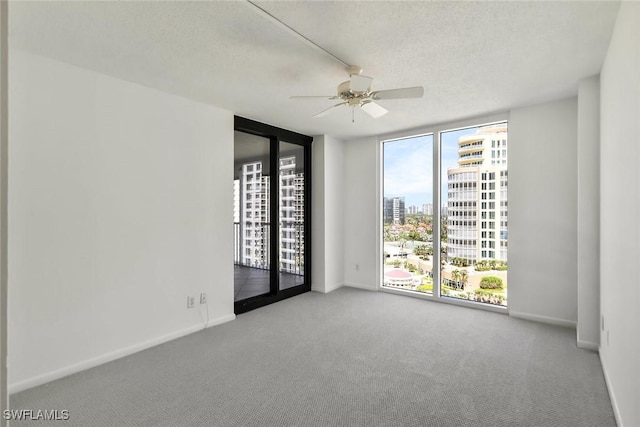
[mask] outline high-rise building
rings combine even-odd
[[[234,200],[233,204],[234,208],[233,210],[234,224],[239,224],[240,220],[240,182],[239,178],[234,180],[233,194]]]
[[[507,261],[507,214],[508,208],[507,189],[508,183],[507,160],[507,123],[479,128],[475,134],[460,137],[458,141],[458,167],[448,169],[447,230],[447,255],[449,259],[456,257],[468,259],[472,264],[483,259],[491,259]]]
[[[304,207],[303,203],[304,197],[304,175],[301,173],[296,173],[296,156],[281,158],[279,163],[280,191],[279,209],[280,213],[280,267],[281,271],[295,272],[299,271],[303,263],[304,232],[303,231]]]
[[[270,176],[262,174],[262,161],[242,164],[240,180],[234,183],[234,221],[239,223],[241,236],[240,241],[240,262],[244,265],[261,268],[269,268],[270,198]],[[301,272],[304,253],[304,173],[296,173],[296,157],[282,157],[279,162],[279,198],[278,202],[280,219],[279,228],[279,266],[282,271]]]
[[[433,216],[433,204],[429,204],[431,203],[427,204],[423,204],[422,207],[423,214],[427,215],[428,216]]]
[[[383,202],[384,206],[383,211],[383,220],[385,224],[405,224],[405,202],[404,197],[385,197]]]
[[[262,162],[255,162],[242,164],[239,189],[240,193],[240,219],[241,241],[241,264],[249,266],[263,268],[269,268],[269,207],[268,199],[270,182],[268,176],[262,176]]]

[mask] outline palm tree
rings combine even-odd
[[[459,274],[460,280],[462,284],[463,289],[466,289],[466,287],[468,280],[468,272],[466,269],[462,269]]]
[[[400,251],[399,254],[401,257],[406,256],[406,254],[405,250],[407,242],[409,238],[409,234],[405,231],[403,230],[398,234],[397,238],[398,246]]]
[[[454,269],[451,274],[451,276],[453,280],[456,284],[456,289],[460,288],[459,287],[460,274],[460,270],[456,269]]]

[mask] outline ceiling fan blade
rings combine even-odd
[[[347,102],[343,102],[334,105],[324,110],[313,116],[315,118],[323,117],[327,115],[335,108],[343,105],[347,105]]]
[[[363,103],[361,107],[363,111],[364,111],[368,114],[374,118],[377,118],[382,116],[385,115],[388,111],[384,108],[378,104],[370,101],[371,102],[367,102]]]
[[[353,92],[365,92],[369,90],[372,82],[373,78],[356,74],[352,74],[350,78],[350,90]]]
[[[333,95],[331,96],[291,96],[290,99],[295,100],[300,100],[319,99],[337,99],[337,97]]]
[[[421,85],[417,87],[401,88],[397,89],[385,90],[373,92],[371,98],[376,100],[383,99],[394,99],[417,98],[422,98],[424,94],[424,89]]]

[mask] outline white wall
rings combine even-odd
[[[343,214],[345,219],[344,228],[344,245],[345,249],[344,274],[345,285],[377,291],[379,283],[379,270],[380,266],[377,260],[382,257],[379,247],[381,229],[378,224],[378,215],[381,208],[378,204],[379,180],[378,138],[366,138],[344,142],[344,163],[349,166],[344,171],[344,197]]]
[[[580,347],[597,350],[600,342],[599,325],[600,312],[599,281],[599,237],[600,209],[599,186],[600,128],[600,92],[599,75],[580,80],[578,100],[577,189],[577,307],[577,342]]]
[[[640,426],[640,232],[639,222],[640,214],[640,55],[640,3],[623,2],[621,6],[601,75],[601,203],[600,256],[601,312],[604,318],[604,329],[601,333],[600,354],[619,426]]]
[[[330,136],[316,136],[312,145],[312,157],[313,161],[312,176],[312,290],[325,293],[336,289],[342,286],[344,282],[344,236],[343,236],[345,213],[343,205],[344,171],[344,156],[343,142]]]
[[[572,98],[511,111],[509,119],[509,307],[511,315],[568,326],[576,326],[577,315],[577,98]],[[378,259],[380,233],[377,216],[380,210],[377,201],[379,182],[378,138],[373,137],[345,142],[345,164],[350,166],[345,170],[345,244],[345,285],[377,290],[380,281]],[[503,120],[504,114],[451,124],[420,129],[416,133]]]
[[[575,325],[577,318],[577,246],[576,226],[577,204],[577,99],[570,99],[511,110],[509,127],[509,307],[510,315],[565,325]]]
[[[10,61],[9,292],[9,378],[11,391],[21,390],[203,328],[207,319],[204,307],[186,309],[186,296],[208,293],[210,325],[233,319],[232,222],[233,113],[12,49]]]

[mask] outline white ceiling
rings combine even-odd
[[[348,79],[342,64],[297,38],[244,1],[158,2],[145,1],[131,2],[30,2],[14,1],[10,3],[10,45],[119,78],[222,107],[238,115],[310,135],[327,134],[344,139],[391,132],[490,113],[577,94],[578,80],[600,72],[619,6],[617,1],[599,2],[376,2],[336,1],[258,2],[259,6],[347,63],[364,67],[363,74],[374,77],[373,90],[422,85],[426,88],[424,99],[378,101],[391,112],[376,120],[357,110],[354,124],[346,107],[320,119],[311,117],[336,101],[291,101],[291,95],[334,95],[337,84]]]

